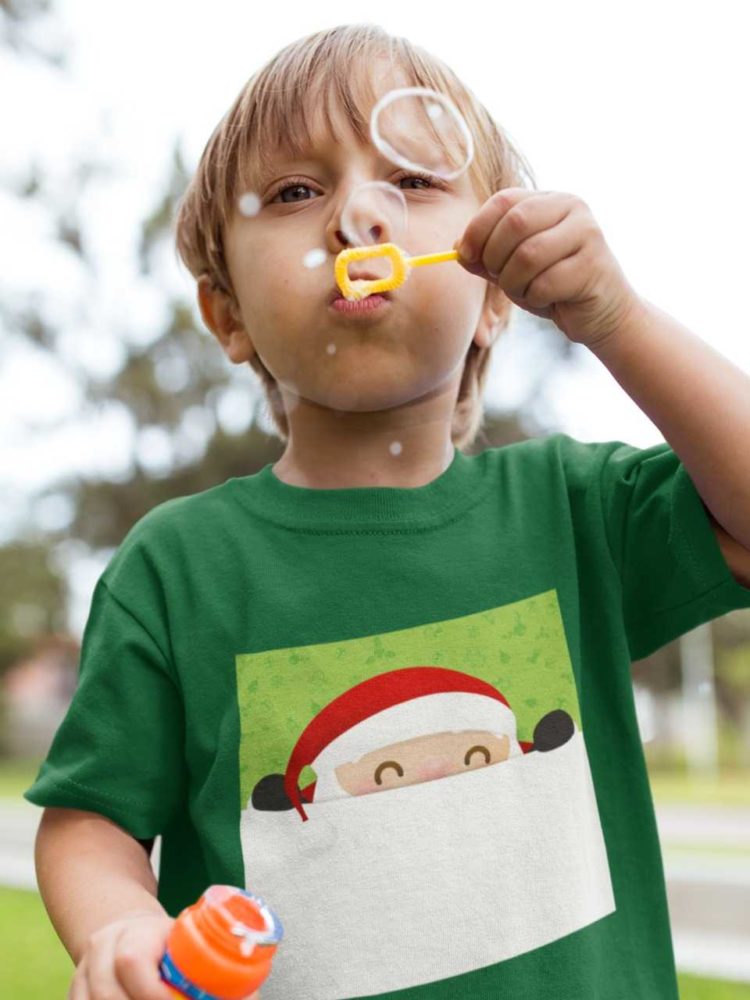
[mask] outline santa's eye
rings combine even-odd
[[[485,756],[485,764],[489,764],[491,759],[490,751],[484,745],[474,745],[466,754],[464,760],[465,765],[469,766],[472,754],[476,752],[482,752]]]
[[[376,784],[382,785],[382,774],[385,769],[390,768],[395,769],[399,777],[403,777],[404,773],[403,768],[395,761],[387,761],[378,766],[374,778]]]

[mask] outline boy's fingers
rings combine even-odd
[[[130,927],[126,929],[120,938],[114,962],[115,971],[119,985],[126,991],[127,997],[133,1000],[173,1000],[173,994],[162,979],[159,969],[159,962],[164,950],[161,932],[155,937],[151,928]],[[162,936],[166,938],[166,930]]]
[[[495,193],[488,199],[469,223],[456,248],[459,249],[461,260],[470,263],[477,262],[487,239],[499,220],[508,210],[520,201],[540,193],[520,188],[505,188]]]
[[[132,1000],[122,989],[115,976],[115,949],[119,935],[99,932],[94,938],[95,944],[88,949],[85,960],[87,964],[86,977],[87,997],[91,1000],[98,1000],[105,997],[109,1000]]]
[[[552,217],[554,221],[548,227],[537,230],[533,237],[519,238],[509,252],[506,247],[508,239],[513,240],[500,224],[489,240],[485,252],[485,260],[489,260],[493,269],[492,277],[498,277],[498,283],[507,294],[521,298],[525,297],[529,286],[535,278],[558,262],[577,252],[582,246],[584,235],[578,222],[567,208],[557,203],[558,211]],[[521,251],[514,252],[522,245]]]
[[[90,996],[86,985],[87,975],[87,970],[86,957],[84,957],[76,968],[66,999],[67,1000],[90,1000]]]
[[[115,969],[119,985],[124,989],[128,1000],[173,1000],[173,995],[162,980],[156,963],[152,964],[145,955],[130,951],[124,951],[115,958]]]

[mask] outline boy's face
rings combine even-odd
[[[390,293],[390,302],[370,315],[350,316],[330,305],[336,288],[334,269],[336,255],[349,245],[342,231],[342,213],[353,190],[363,182],[388,181],[403,192],[408,214],[405,234],[392,233],[392,221],[385,216],[372,219],[377,243],[396,242],[414,255],[450,249],[481,205],[467,171],[456,179],[429,186],[383,157],[374,144],[361,145],[338,109],[335,127],[344,141],[338,142],[327,132],[320,105],[311,107],[314,146],[302,161],[288,161],[282,154],[275,157],[273,173],[259,185],[260,211],[251,218],[235,212],[225,235],[225,250],[238,308],[203,277],[198,287],[202,314],[233,363],[245,363],[256,353],[277,381],[290,422],[296,407],[304,401],[334,410],[369,412],[403,406],[454,383],[458,387],[466,353],[473,338],[481,345],[489,344],[496,316],[485,302],[486,282],[452,261],[414,269],[404,284]],[[375,78],[377,96],[410,83],[390,70]],[[302,261],[316,247],[328,252],[323,265],[309,268]],[[351,276],[369,269],[367,260],[350,265]],[[380,276],[387,273],[382,261],[372,261],[371,271]]]

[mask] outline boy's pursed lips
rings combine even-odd
[[[381,280],[383,276],[375,274],[371,272],[361,272],[355,273],[349,272],[349,277],[351,281],[362,280]],[[334,302],[339,298],[343,298],[343,295],[337,284],[329,297],[329,304]],[[377,293],[384,298],[391,299],[391,293],[389,290]]]

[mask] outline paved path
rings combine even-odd
[[[657,820],[663,849],[676,962],[680,971],[716,978],[750,982],[750,809],[711,807],[663,806],[657,809]],[[0,799],[0,885],[38,891],[33,856],[33,844],[42,810],[22,800]],[[700,853],[685,849],[696,844],[749,849],[746,857]],[[152,855],[152,866],[157,876],[160,842],[158,837]]]
[[[750,983],[750,809],[739,807],[712,807],[671,805],[657,807],[657,820],[663,851],[676,962],[679,970],[713,978],[722,978]],[[696,844],[728,849],[744,848],[746,855],[698,853],[687,848]]]
[[[24,801],[0,798],[0,885],[17,888],[38,891],[34,861],[34,842],[38,825],[42,814],[42,809]],[[158,877],[158,863],[161,838],[157,838],[151,858],[155,873]]]

